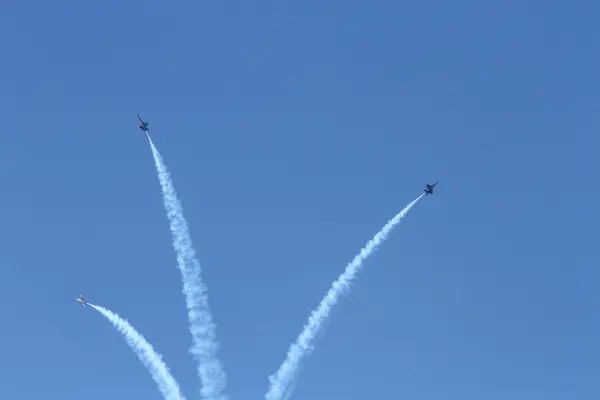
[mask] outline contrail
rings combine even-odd
[[[222,394],[225,384],[225,374],[216,354],[219,346],[216,337],[216,329],[208,303],[207,290],[201,279],[201,266],[196,258],[187,223],[184,217],[182,206],[178,198],[169,174],[160,154],[147,133],[147,135],[152,151],[163,195],[164,206],[169,220],[173,239],[173,244],[177,257],[177,263],[182,275],[183,287],[193,341],[190,352],[198,363],[198,375],[202,384],[201,395],[208,400],[224,400],[227,398]]]
[[[170,373],[168,368],[162,360],[162,356],[158,354],[142,335],[135,330],[128,322],[115,313],[100,306],[89,303],[86,303],[95,309],[110,321],[114,326],[125,338],[128,344],[144,365],[148,369],[163,395],[166,400],[186,400],[180,391],[179,385]]]
[[[297,339],[289,348],[286,358],[275,375],[269,376],[270,388],[265,396],[266,400],[281,400],[285,396],[286,400],[291,394],[290,384],[294,384],[294,378],[303,357],[311,352],[313,347],[312,343],[319,331],[323,322],[327,319],[333,307],[339,302],[339,297],[347,291],[360,269],[364,260],[370,256],[387,237],[391,231],[405,216],[424,194],[423,194],[409,204],[385,225],[366,245],[360,252],[347,266],[345,270],[332,285],[328,292],[316,309],[312,311],[307,323]]]

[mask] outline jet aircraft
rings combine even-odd
[[[87,302],[81,294],[76,300],[80,302],[80,304],[81,302],[83,307],[86,307],[87,303]]]
[[[144,122],[138,114],[137,116],[140,122],[139,127],[140,130],[144,132],[146,132],[148,131],[148,127],[149,123],[148,122]]]
[[[426,188],[424,190],[425,194],[428,195],[433,195],[433,191],[435,187],[439,182],[440,181],[437,181],[433,184],[426,184]]]

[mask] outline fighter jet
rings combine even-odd
[[[439,182],[439,181],[434,182],[436,183],[429,185],[431,184],[426,184],[426,188],[424,190],[425,194],[428,195],[433,195],[433,191],[435,187]]]
[[[87,303],[87,302],[81,294],[76,300],[80,302],[80,304],[81,302],[83,307],[86,307]]]
[[[148,127],[149,123],[148,122],[144,122],[139,115],[138,113],[137,116],[140,122],[139,127],[140,130],[144,132],[146,132],[148,131]]]

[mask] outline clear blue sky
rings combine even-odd
[[[600,4],[596,1],[500,1],[350,2],[338,0],[208,2],[31,0],[5,3],[0,18],[0,71],[2,214],[0,265],[1,369],[3,399],[162,399],[149,375],[109,323],[91,309],[82,309],[74,300],[79,294],[128,318],[164,356],[189,399],[197,398],[195,365],[186,352],[191,342],[180,281],[149,145],[137,129],[136,112],[147,119],[179,191],[208,286],[232,400],[261,399],[290,344],[332,282],[364,244],[392,216],[421,193],[424,183],[440,179],[435,197],[423,198],[366,265],[354,289],[339,305],[301,374],[293,399],[525,400],[590,399],[600,396],[599,258],[597,254],[600,192],[597,185],[599,137]]]

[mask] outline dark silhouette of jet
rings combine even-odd
[[[425,194],[428,195],[433,195],[433,193],[435,186],[440,182],[438,181],[437,181],[433,184],[426,184],[426,188],[424,190]]]

